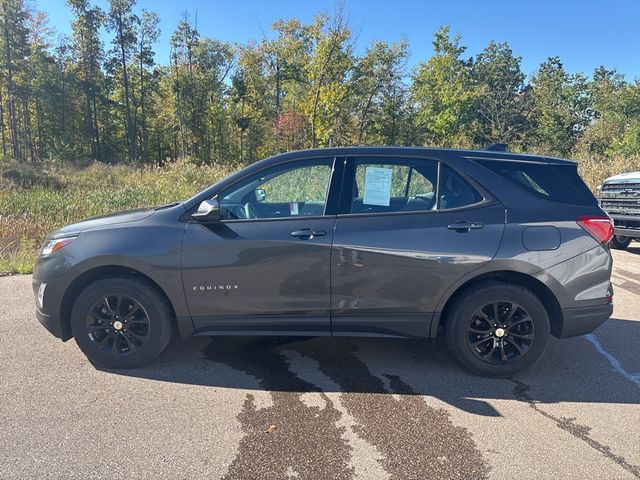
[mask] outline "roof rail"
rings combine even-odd
[[[507,152],[508,145],[504,143],[495,143],[484,149],[486,151],[488,151]]]

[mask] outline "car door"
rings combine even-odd
[[[335,229],[332,253],[332,330],[334,335],[362,334],[404,336],[426,336],[432,315],[441,296],[459,278],[489,262],[497,251],[504,227],[504,207],[454,169],[433,159],[414,159],[398,157],[356,157],[347,159],[343,198]]]
[[[317,158],[274,165],[242,179],[215,195],[220,205],[221,221],[213,224],[202,224],[192,220],[187,225],[183,244],[182,271],[185,294],[194,324],[199,333],[295,333],[315,335],[330,335],[330,253],[335,217],[328,209],[330,197],[338,195],[343,163],[338,162],[338,169],[334,169],[335,158]]]

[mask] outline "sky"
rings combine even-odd
[[[522,70],[530,76],[548,56],[559,56],[568,72],[590,74],[599,65],[622,72],[631,81],[640,76],[640,35],[637,28],[640,17],[640,0],[423,0],[344,0],[345,9],[357,41],[357,51],[362,52],[372,40],[398,41],[407,38],[411,53],[409,68],[432,55],[433,32],[441,25],[451,25],[452,32],[461,34],[463,45],[467,47],[464,57],[477,55],[491,41],[508,42],[515,54],[522,57]],[[169,56],[169,38],[185,11],[195,22],[201,35],[237,43],[269,37],[271,23],[275,20],[295,17],[308,24],[319,11],[335,11],[337,0],[176,0],[138,0],[137,9],[145,8],[156,12],[160,17],[161,36],[155,50],[157,63],[167,64]],[[34,0],[36,7],[48,13],[51,25],[60,33],[70,34],[71,11],[65,0]],[[108,9],[108,0],[91,0],[104,9]],[[105,42],[109,42],[109,36],[104,33]]]

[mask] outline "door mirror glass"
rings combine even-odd
[[[262,188],[256,188],[255,193],[255,197],[257,202],[263,202],[266,200],[267,196],[266,190]]]
[[[197,211],[192,215],[192,218],[197,221],[203,223],[218,223],[221,219],[221,212],[220,207],[218,202],[216,198],[202,201],[199,206]]]

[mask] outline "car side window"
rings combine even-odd
[[[448,166],[442,163],[440,174],[439,195],[440,199],[439,204],[439,210],[444,210],[464,207],[481,202],[483,198],[472,185],[460,175]]]
[[[354,181],[352,189],[352,197],[350,213],[398,212],[435,210],[436,204],[437,162],[429,160],[417,160],[405,159],[384,161],[379,159],[356,159]]]
[[[293,217],[300,216],[318,216],[324,214],[332,172],[333,159],[311,160],[280,165],[254,175],[225,191],[218,198],[223,220],[244,220]]]

